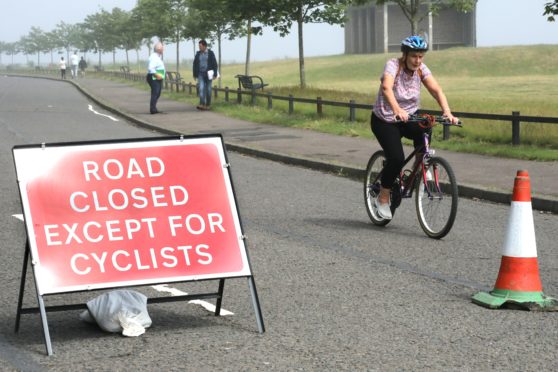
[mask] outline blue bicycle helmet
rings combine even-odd
[[[401,42],[401,51],[405,53],[410,52],[408,51],[422,52],[426,52],[428,49],[428,44],[422,37],[418,36],[414,35],[416,36],[412,36],[408,37]]]

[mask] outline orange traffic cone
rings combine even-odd
[[[482,306],[494,309],[504,307],[508,307],[542,311],[558,311],[558,301],[544,295],[539,275],[536,243],[531,201],[530,179],[527,171],[519,170],[515,179],[510,214],[499,274],[494,288],[490,293],[480,292],[471,297],[473,302]]]

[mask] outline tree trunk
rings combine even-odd
[[[221,31],[220,30],[217,32],[218,46],[218,71],[220,71],[221,73],[220,74],[222,77],[222,71],[221,71],[222,65],[221,53],[222,53],[221,43],[222,35]],[[221,88],[222,88],[222,79],[221,77],[218,81],[218,87]]]
[[[151,46],[152,44],[150,39],[147,39],[146,43],[147,49],[147,58],[148,60],[151,54],[152,50]]]
[[[113,60],[113,65],[116,65],[115,54],[116,53],[115,49],[112,50]]]
[[[299,11],[297,22],[298,26],[298,32],[299,54],[299,61],[300,81],[300,86],[303,90],[306,86],[305,77],[304,54],[303,33],[302,6]]]
[[[418,26],[418,22],[416,18],[413,18],[411,24],[411,35],[417,35]]]
[[[176,41],[175,39],[176,45],[176,68],[177,74],[179,71],[179,47],[180,37],[180,33],[178,30],[176,33]]]
[[[98,65],[100,69],[101,66],[101,51],[99,48],[98,55],[98,62],[99,60]]]
[[[125,52],[126,54],[126,63],[129,68],[130,63],[129,62],[129,51],[127,48]]]
[[[245,71],[245,75],[249,75],[250,73],[250,54],[252,30],[252,25],[251,27],[252,21],[250,20],[252,19],[248,20],[247,29],[247,47],[246,54]]]

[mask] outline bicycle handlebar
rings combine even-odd
[[[431,127],[438,123],[444,125],[451,126],[455,126],[462,127],[463,125],[460,120],[456,125],[450,122],[447,117],[443,116],[437,116],[426,114],[415,114],[413,115],[409,115],[408,122],[415,122],[423,125],[426,127]],[[400,118],[396,117],[398,119]]]

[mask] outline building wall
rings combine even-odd
[[[349,8],[347,13],[348,19],[345,25],[345,54],[383,53],[387,51],[391,52],[399,50],[401,40],[411,34],[411,25],[397,4],[378,5],[372,4],[363,6]],[[435,50],[458,46],[476,46],[476,9],[468,13],[463,13],[448,7],[440,11],[438,16],[432,17],[430,26],[428,15],[419,24],[419,32],[431,32],[432,42],[431,49]],[[387,34],[386,31],[386,19],[387,21]]]

